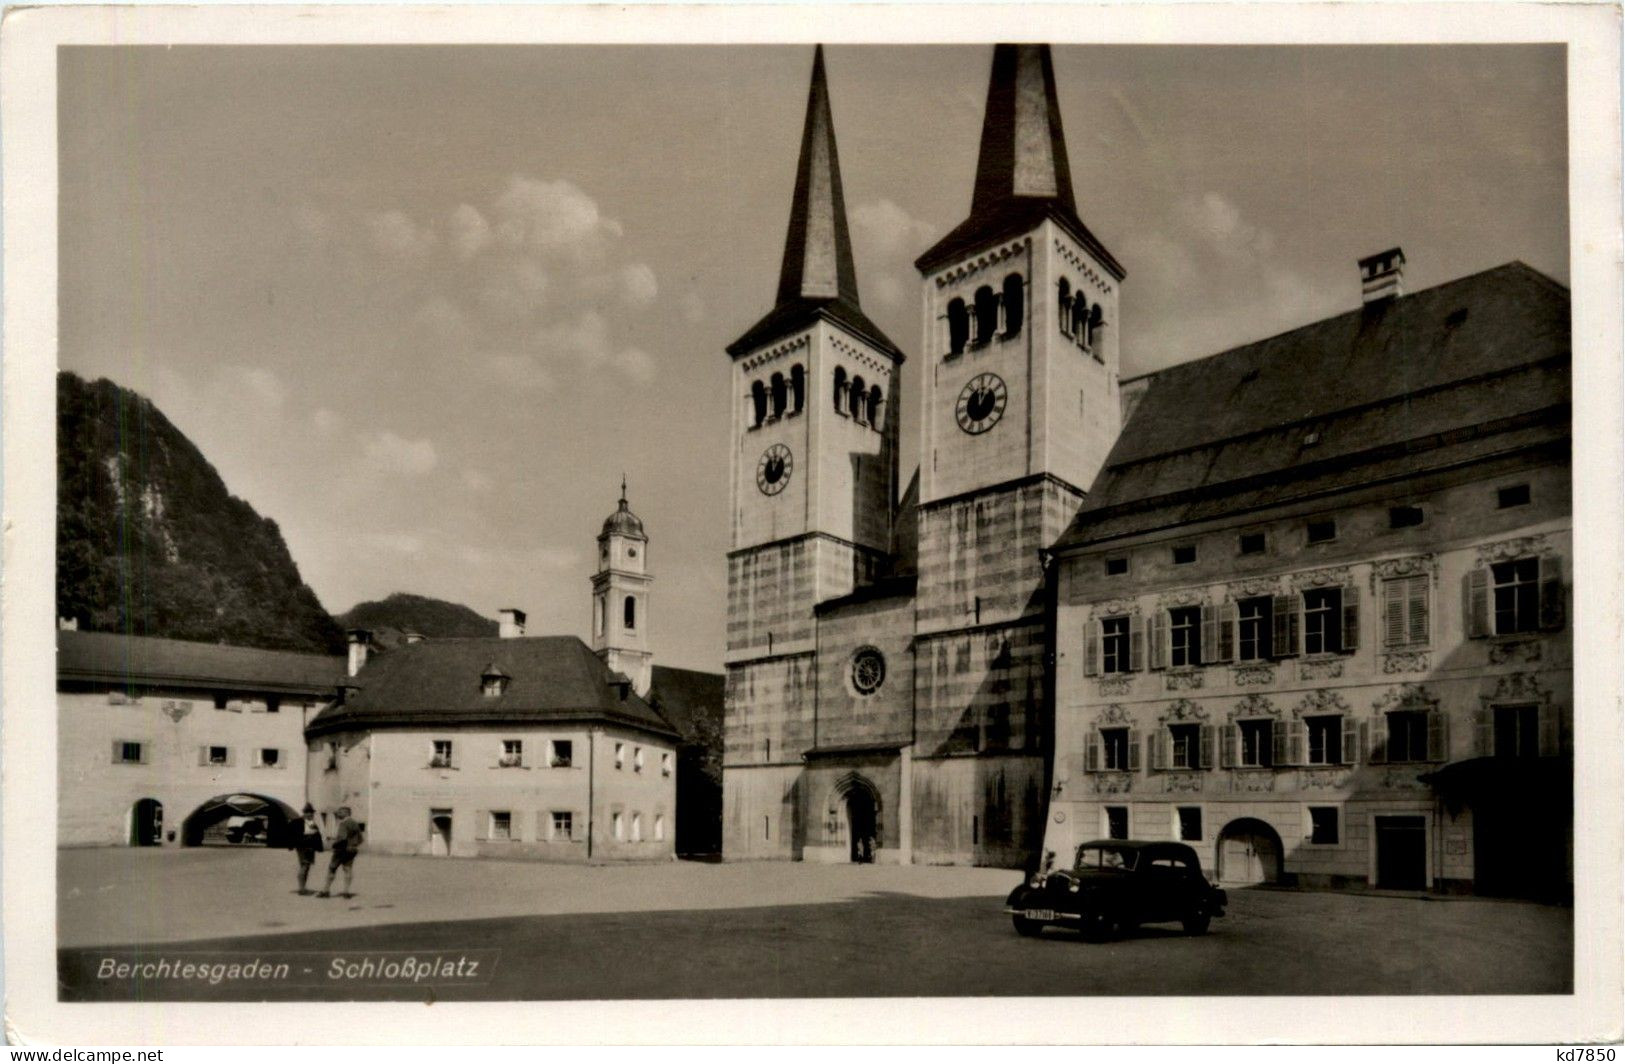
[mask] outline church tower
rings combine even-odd
[[[1041,835],[1049,695],[1045,692],[1046,616],[1041,553],[1064,532],[1119,433],[1117,301],[1124,270],[1078,216],[1049,48],[1041,45],[998,45],[994,51],[970,215],[915,262],[923,277],[922,404],[916,623],[916,851],[1001,865],[1033,851]]]
[[[611,670],[627,676],[640,697],[647,694],[651,683],[651,653],[649,639],[649,591],[652,578],[647,569],[647,539],[642,521],[629,510],[624,476],[617,510],[606,518],[598,538],[598,566],[591,578],[593,599],[592,636],[591,648]]]
[[[773,308],[729,347],[731,403],[731,538],[726,656],[724,846],[732,856],[790,856],[796,815],[792,796],[802,757],[813,741],[815,638],[814,606],[872,581],[887,569],[897,486],[898,372],[904,356],[860,308],[821,47],[815,53],[778,288]]]

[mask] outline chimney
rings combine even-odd
[[[368,630],[356,628],[347,630],[346,635],[348,650],[347,677],[355,677],[366,664],[371,650],[371,634]]]
[[[1358,260],[1361,278],[1363,304],[1369,305],[1400,296],[1404,294],[1403,281],[1404,254],[1401,248],[1396,247]]]
[[[524,611],[516,608],[506,608],[499,611],[499,637],[505,639],[510,639],[523,637],[525,633],[526,615]]]
[[[404,644],[411,645],[422,642],[425,638],[423,634],[413,631],[408,631],[403,633]]]

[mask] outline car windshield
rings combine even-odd
[[[1077,856],[1076,867],[1080,869],[1098,869],[1132,871],[1138,855],[1135,851],[1119,847],[1086,845],[1079,848]]]

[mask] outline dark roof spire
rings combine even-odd
[[[792,203],[774,309],[727,349],[736,356],[794,332],[820,316],[834,319],[900,360],[901,353],[861,309],[846,214],[821,44],[815,50]]]
[[[799,298],[840,298],[857,304],[858,296],[821,44],[815,50],[811,81],[777,298],[779,304]]]
[[[999,44],[994,50],[970,216],[915,262],[922,271],[929,272],[969,252],[1029,230],[1047,215],[1075,236],[1121,278],[1123,269],[1078,218],[1049,45],[1039,44]]]

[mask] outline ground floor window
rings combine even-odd
[[[1202,811],[1200,807],[1194,806],[1181,806],[1176,809],[1177,818],[1178,838],[1182,841],[1193,842],[1202,840]]]
[[[573,816],[571,812],[563,811],[553,811],[552,816],[552,834],[554,838],[571,839],[573,830]]]
[[[1114,839],[1129,839],[1129,817],[1128,806],[1106,806],[1105,810],[1107,837]]]
[[[506,811],[491,811],[490,816],[490,839],[495,840],[507,840],[512,838],[511,813]]]
[[[1313,806],[1308,809],[1310,821],[1310,843],[1318,845],[1337,845],[1340,840],[1338,808],[1333,806]]]

